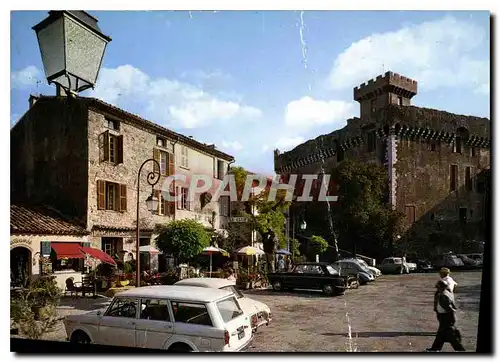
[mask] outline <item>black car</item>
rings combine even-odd
[[[417,272],[430,272],[434,270],[434,268],[431,262],[427,260],[423,259],[417,259],[415,263],[417,266]]]
[[[346,289],[358,278],[353,275],[339,275],[338,271],[330,265],[326,263],[320,263],[311,262],[307,263],[298,263],[291,272],[279,273],[271,273],[267,276],[270,283],[274,290],[278,291],[294,289],[303,289],[322,290],[327,296],[344,294]]]

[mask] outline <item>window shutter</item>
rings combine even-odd
[[[123,184],[120,184],[119,187],[119,193],[120,197],[119,204],[119,208],[122,212],[127,210],[127,185]]]
[[[117,138],[117,161],[116,163],[118,164],[123,163],[123,135],[118,137]]]
[[[97,203],[98,210],[104,210],[105,208],[105,181],[101,180],[98,180],[97,183],[97,200],[98,198]]]
[[[117,211],[121,211],[121,186],[123,185],[118,184],[114,184],[115,191],[115,195],[114,210]]]
[[[170,176],[175,174],[175,155],[172,153],[167,153],[168,155],[168,172],[167,176]]]
[[[103,133],[103,161],[109,161],[109,131],[107,131]]]
[[[154,148],[154,152],[153,157],[156,162],[157,160],[157,164],[155,161],[154,166],[154,171],[155,173],[159,173],[160,171],[159,166],[158,166],[160,162],[160,150],[156,148]]]
[[[164,201],[166,202],[166,206],[165,209],[167,213],[171,216],[175,215],[175,202],[169,201]]]

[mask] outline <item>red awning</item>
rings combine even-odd
[[[70,258],[84,258],[85,256],[82,252],[79,243],[74,242],[76,243],[51,243],[51,247],[54,251],[56,254],[57,259]]]
[[[114,259],[106,253],[103,251],[99,249],[88,247],[81,247],[81,250],[85,253],[96,259],[100,260],[105,263],[111,264],[111,265],[115,266],[117,265]]]

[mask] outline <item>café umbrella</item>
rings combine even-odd
[[[211,246],[203,249],[201,253],[203,255],[209,255],[210,257],[210,276],[212,272],[212,256],[213,254],[217,254],[219,253],[226,256],[230,254],[226,251],[222,249],[215,247]]]
[[[261,255],[265,254],[264,251],[261,250],[252,246],[246,246],[241,248],[236,251],[237,254],[250,256],[257,255]]]

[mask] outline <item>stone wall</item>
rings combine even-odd
[[[67,215],[79,219],[83,226],[86,222],[87,196],[87,140],[85,136],[87,132],[86,111],[85,107],[75,100],[62,97],[48,99],[41,98],[27,112],[11,130],[11,202],[26,201],[51,205]]]

